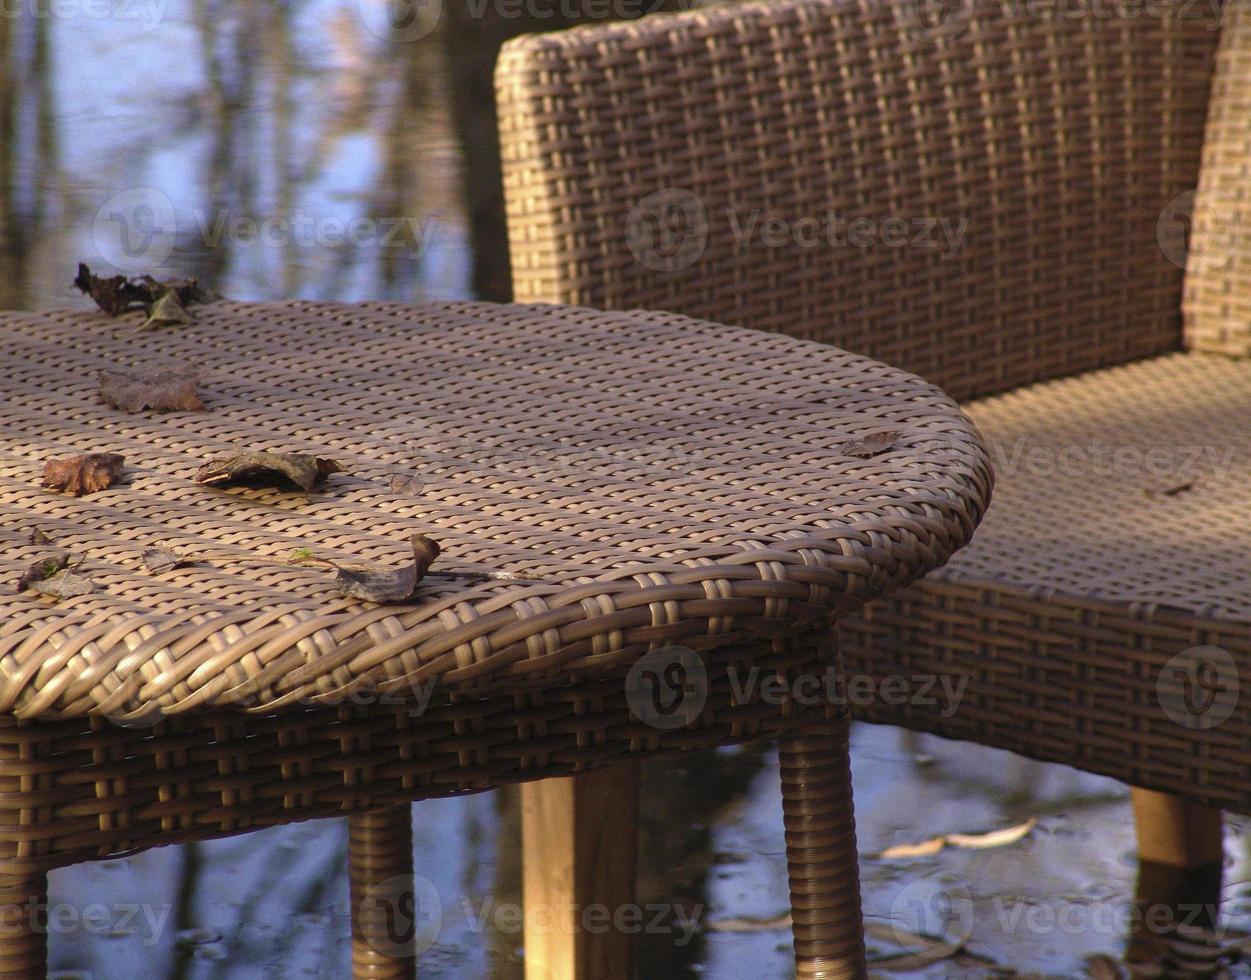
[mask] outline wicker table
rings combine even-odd
[[[608,313],[553,306],[217,303],[198,308],[192,325],[140,332],[140,313],[111,319],[95,311],[0,315],[0,571],[0,907],[0,976],[39,976],[46,956],[38,915],[48,869],[84,860],[314,817],[349,816],[356,975],[411,976],[412,937],[388,935],[388,902],[411,869],[409,801],[590,770],[614,761],[779,735],[799,969],[854,976],[863,970],[843,699],[798,695],[836,663],[829,627],[838,615],[941,564],[969,539],[989,499],[991,474],[975,429],[940,391],[910,375],[832,348],[660,313]],[[199,486],[193,476],[205,460],[242,449],[330,456],[343,466],[309,494],[277,488]],[[98,370],[164,369],[194,365],[205,411],[124,413],[98,400]],[[341,596],[331,562],[404,567],[416,532],[438,540],[444,552],[409,601],[385,605]],[[126,458],[122,483],[79,498],[40,487],[45,460],[107,452]],[[93,591],[56,598],[11,585],[54,547],[71,555],[73,574]],[[678,665],[688,672],[680,711],[662,711],[645,674]],[[726,669],[756,667],[781,683],[735,689]],[[147,548],[170,549],[191,562],[171,569],[144,563]]]

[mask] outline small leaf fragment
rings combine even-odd
[[[187,366],[176,366],[163,369],[103,370],[98,371],[99,395],[102,401],[114,408],[133,414],[146,410],[161,411],[205,411],[205,406],[197,392],[199,373],[195,368]]]
[[[415,535],[410,539],[413,550],[413,563],[398,569],[360,569],[341,566],[337,568],[336,583],[343,596],[381,603],[402,602],[411,599],[429,567],[440,553],[440,547],[435,541],[423,535]]]
[[[891,449],[902,433],[898,430],[890,430],[881,432],[871,433],[865,436],[849,441],[840,448],[843,455],[867,459],[881,454]]]
[[[18,579],[16,589],[17,593],[21,593],[32,587],[36,583],[52,577],[64,569],[70,561],[70,553],[63,551],[58,551],[49,554],[32,564]]]
[[[342,466],[334,460],[310,455],[258,451],[236,453],[210,460],[199,468],[194,477],[195,482],[204,485],[222,486],[235,485],[285,487],[293,485],[309,493],[313,487],[323,482],[331,473],[342,472]]]
[[[31,530],[28,536],[28,543],[32,545],[50,545],[53,543],[51,538],[41,529],[37,527]]]
[[[148,571],[158,574],[178,568],[193,564],[194,560],[162,546],[153,546],[144,550],[142,554],[142,560]]]
[[[52,598],[60,599],[71,598],[92,593],[97,587],[95,582],[66,568],[53,576],[30,582],[29,586],[31,590]]]
[[[167,289],[153,304],[147,320],[142,325],[140,329],[145,330],[166,326],[192,323],[193,319],[182,304],[175,289]]]
[[[42,485],[46,488],[74,494],[79,497],[106,489],[114,484],[121,474],[125,459],[120,455],[103,453],[82,455],[56,460],[48,460],[45,464]]]

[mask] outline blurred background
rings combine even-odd
[[[570,25],[569,3],[424,0],[396,8],[396,0],[3,0],[0,4],[0,309],[90,305],[71,285],[80,259],[99,271],[193,274],[231,299],[422,299],[510,295],[490,75],[499,44],[510,35]],[[1116,976],[1132,921],[1136,863],[1127,790],[1109,780],[893,729],[858,726],[853,751],[869,947],[877,974],[903,977]],[[343,977],[349,972],[345,826],[330,819],[54,872],[50,904],[73,912],[52,923],[52,965],[59,978],[176,978]],[[791,974],[784,854],[774,749],[760,744],[646,768],[640,902],[656,907],[640,939],[640,977],[785,977]],[[443,915],[420,971],[430,977],[520,977],[518,813],[514,793],[500,792],[415,806],[416,868],[439,897]],[[1229,819],[1222,924],[1237,928],[1251,919],[1244,820]],[[982,833],[1014,827],[1002,843],[883,858],[882,850],[951,833]],[[629,16],[679,4],[623,0],[616,13]],[[1235,962],[1226,975],[1251,975]]]

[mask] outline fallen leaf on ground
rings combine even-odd
[[[86,264],[79,263],[74,285],[82,292],[90,296],[102,310],[112,316],[116,316],[136,306],[144,306],[151,315],[154,306],[166,295],[172,293],[185,315],[185,308],[193,303],[211,301],[214,297],[209,291],[200,286],[197,280],[178,278],[162,281],[147,275],[132,277],[117,275],[110,277],[95,276]]]
[[[893,447],[901,433],[897,430],[874,433],[849,441],[841,447],[842,454],[859,458],[871,458],[887,451]]]
[[[69,598],[89,594],[95,591],[96,586],[95,582],[66,568],[53,576],[34,581],[29,584],[29,589],[49,597],[58,599]]]
[[[196,369],[184,365],[162,369],[108,370],[101,369],[98,373],[99,395],[102,401],[114,408],[130,413],[137,413],[145,410],[162,411],[206,411],[197,391],[199,377]]]
[[[54,576],[68,565],[70,558],[69,552],[58,551],[46,555],[31,565],[18,579],[16,591],[21,593],[32,587],[34,583]]]
[[[975,849],[984,849],[1012,844],[1026,837],[1037,824],[1037,818],[1031,818],[1021,824],[982,834],[961,834],[957,833],[942,835],[920,842],[900,844],[885,849],[877,856],[886,860],[930,856],[939,852],[948,846]]]
[[[211,460],[199,468],[194,478],[198,484],[217,486],[239,485],[285,487],[293,485],[309,493],[313,487],[323,482],[330,474],[342,471],[342,466],[334,460],[308,455],[257,451],[235,453]]]
[[[176,290],[170,289],[165,292],[153,303],[147,319],[140,328],[144,330],[165,326],[192,323],[193,319],[182,304]]]
[[[32,545],[48,545],[53,543],[51,538],[40,528],[33,528],[28,535],[28,543]]]
[[[414,563],[397,569],[356,568],[348,566],[338,566],[336,582],[342,595],[380,603],[405,601],[411,598],[432,562],[439,556],[440,548],[436,542],[422,535],[414,535],[411,539]]]
[[[82,496],[106,489],[114,484],[122,472],[125,457],[115,454],[88,454],[57,460],[48,460],[45,465],[42,485],[47,488]]]
[[[1145,492],[1149,495],[1156,495],[1170,497],[1175,496],[1191,489],[1196,485],[1198,479],[1193,479],[1158,489],[1150,489]]]
[[[146,548],[142,554],[142,559],[147,570],[156,574],[193,564],[195,560],[179,554],[171,549],[159,546]]]

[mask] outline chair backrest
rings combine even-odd
[[[1225,20],[1215,69],[1199,185],[1194,204],[1193,230],[1190,235],[1184,304],[1186,343],[1190,348],[1251,357],[1251,1],[1232,0],[1225,6]]]
[[[525,37],[506,44],[496,73],[515,296],[612,308],[658,308],[825,341],[916,371],[961,398],[1180,348],[1182,275],[1164,215],[1178,195],[1195,187],[1219,11],[1183,0],[1173,10],[1152,4],[1122,6],[1021,0],[955,0],[934,16],[929,0],[780,0]]]

